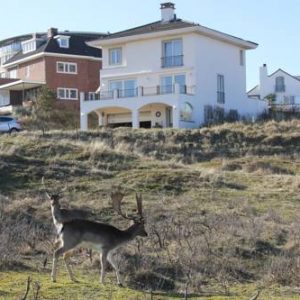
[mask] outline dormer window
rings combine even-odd
[[[44,43],[44,39],[40,38],[37,37],[36,34],[33,34],[33,38],[29,40],[24,41],[21,43],[22,51],[23,54],[29,53],[35,51]]]
[[[60,48],[69,48],[69,42],[70,36],[65,36],[59,35],[55,37],[57,40],[58,44]]]
[[[22,42],[22,50],[23,54],[25,54],[36,50],[36,40],[28,40],[30,41]]]

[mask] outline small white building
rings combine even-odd
[[[100,73],[100,81],[101,85],[97,93],[81,94],[81,130],[87,129],[87,118],[89,113],[96,112],[99,118],[99,125],[127,125],[135,128],[142,127],[150,127],[197,128],[215,115],[231,112],[252,118],[265,109],[265,102],[247,98],[246,89],[246,51],[257,48],[257,44],[193,23],[178,18],[175,14],[175,5],[171,3],[162,3],[161,8],[161,20],[149,24],[108,35],[88,44],[102,49],[102,69]]]
[[[248,92],[248,96],[254,98],[261,99],[265,99],[269,97],[273,98],[274,100],[272,104],[284,107],[288,110],[289,109],[294,109],[300,106],[300,76],[294,76],[288,73],[281,69],[280,69],[269,75],[266,63],[260,69],[259,76],[260,80],[259,84],[253,88]]]

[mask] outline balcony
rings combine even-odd
[[[176,67],[183,66],[183,55],[178,55],[180,56],[172,56],[162,57],[161,60],[161,64],[162,68]]]
[[[171,94],[175,94],[194,95],[195,86],[189,86],[176,84],[174,85],[161,86],[149,87],[139,87],[135,89],[125,90],[103,91],[99,93],[95,93],[91,92],[83,94],[83,100],[86,101],[112,100],[117,99],[128,98],[132,98],[163,95]]]

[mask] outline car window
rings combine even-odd
[[[0,122],[9,122],[13,120],[13,118],[7,117],[0,117]]]

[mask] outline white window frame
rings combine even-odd
[[[61,87],[57,88],[57,99],[62,100],[76,100],[74,101],[78,100],[78,89],[74,88],[66,88]],[[74,98],[70,97],[72,91],[75,91],[76,95],[76,97]],[[65,96],[61,97],[59,95],[60,91],[63,91],[64,95]]]
[[[17,68],[13,68],[9,70],[8,71],[8,78],[15,79],[17,78],[17,73],[18,69]]]
[[[56,69],[57,73],[70,74],[78,74],[77,67],[77,63],[65,62],[58,61],[57,63],[56,61]],[[70,71],[70,66],[74,66],[75,67],[75,71],[73,72]],[[63,66],[63,71],[60,71],[59,68],[59,64],[62,64]]]
[[[37,46],[36,44],[37,44],[36,40],[34,39],[33,39],[26,41],[22,42],[22,50],[23,54],[24,54],[35,51]]]
[[[58,39],[59,47],[62,48],[69,48],[69,37],[61,37]],[[65,42],[66,44],[63,43]]]
[[[108,60],[109,66],[115,66],[122,65],[123,57],[123,51],[122,47],[114,47],[116,48],[112,48],[108,49],[108,56],[109,62]],[[115,59],[113,59],[113,53],[117,51],[120,51],[120,56],[119,60],[115,61]],[[117,59],[117,56],[116,57]]]
[[[175,39],[163,40],[162,43],[162,67],[165,68],[176,67],[180,67],[184,65],[183,60],[183,51],[184,53],[183,44],[183,39],[181,38],[173,38]],[[167,55],[166,51],[166,47],[167,43],[171,45],[171,55]],[[176,46],[179,41],[180,47],[180,49],[179,53],[175,53],[179,50],[174,46]]]

